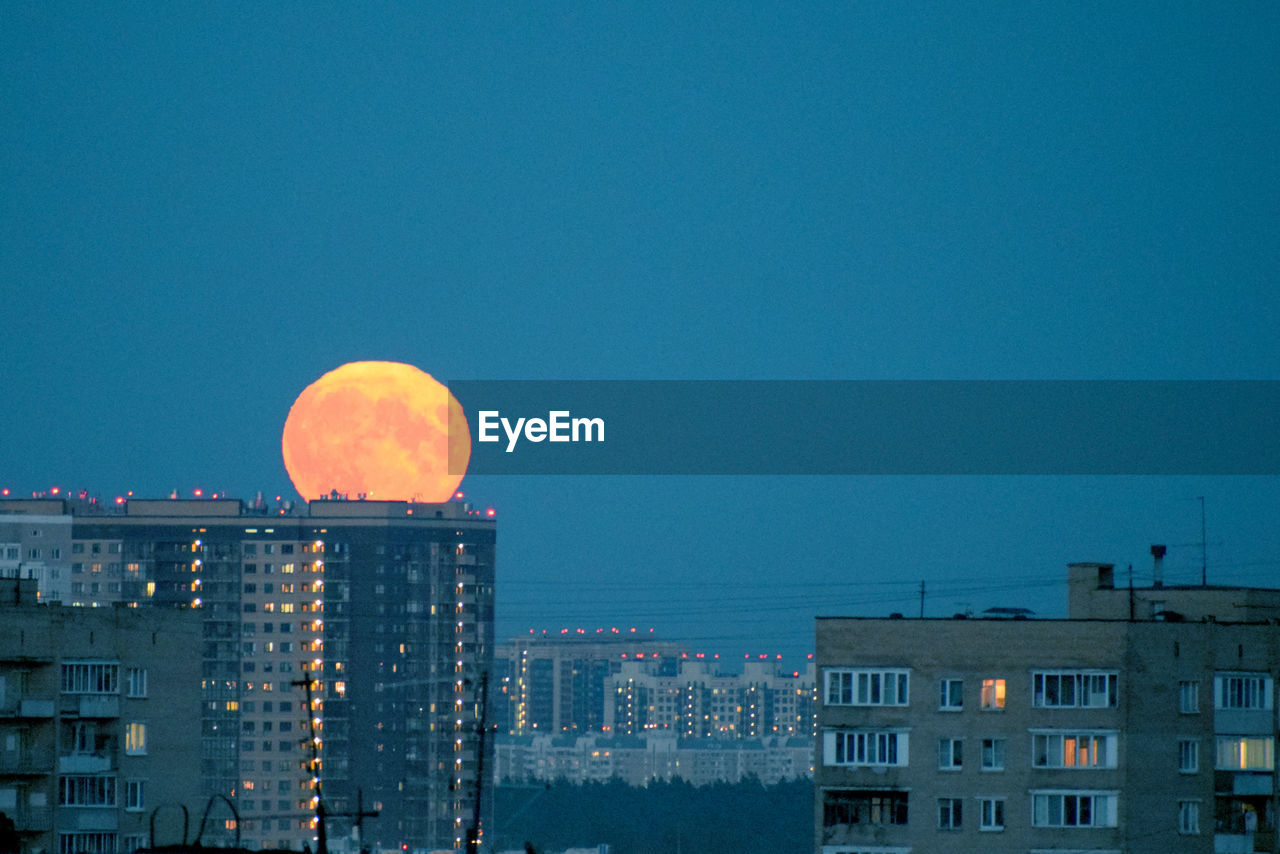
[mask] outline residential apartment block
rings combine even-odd
[[[13,823],[21,854],[125,854],[150,844],[150,813],[165,804],[187,803],[196,814],[204,805],[199,784],[200,756],[200,616],[191,610],[167,609],[146,613],[122,607],[89,610],[37,604],[35,580],[4,579],[0,581],[0,814]],[[155,844],[182,843],[182,827],[173,815],[160,815]]]
[[[95,501],[34,499],[0,501],[0,535],[24,556],[41,547],[43,577],[23,558],[10,572],[44,579],[43,597],[90,607],[120,603],[143,612],[188,608],[199,614],[201,643],[195,657],[201,736],[193,745],[204,794],[231,797],[240,811],[241,845],[299,849],[316,839],[316,782],[322,783],[332,848],[343,845],[359,800],[380,815],[364,823],[364,843],[386,848],[461,848],[474,813],[481,687],[492,664],[495,518],[460,502],[439,504],[336,499],[296,506],[224,499]]]
[[[1280,590],[1200,587],[1117,589],[1109,564],[1073,564],[1069,569],[1070,611],[1066,620],[818,618],[816,650],[820,688],[818,759],[815,772],[815,850],[823,854],[905,854],[909,852],[1236,852],[1276,850],[1276,681],[1280,674]]]

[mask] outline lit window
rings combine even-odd
[[[1200,831],[1199,822],[1200,802],[1196,800],[1184,800],[1179,802],[1179,833],[1185,835],[1198,835]]]
[[[1193,714],[1199,712],[1199,683],[1196,681],[1181,681],[1179,684],[1179,692],[1180,712],[1184,714]]]
[[[1179,740],[1179,771],[1183,773],[1194,773],[1198,771],[1198,749],[1199,743],[1195,740]]]
[[[963,706],[963,680],[957,679],[942,679],[940,685],[940,693],[939,708],[943,710],[960,710]]]
[[[962,749],[963,741],[959,739],[939,739],[939,768],[943,770],[958,770],[962,768]]]
[[[1043,731],[1033,733],[1032,763],[1034,767],[1047,768],[1117,768],[1117,732]]]
[[[1272,771],[1274,766],[1274,739],[1270,737],[1220,736],[1216,742],[1216,760],[1215,767],[1219,770],[1243,771],[1247,770]]]
[[[125,753],[131,755],[141,755],[147,753],[146,738],[146,727],[144,723],[134,722],[127,724],[125,731]]]
[[[958,798],[939,798],[938,803],[938,828],[945,830],[959,830],[962,826],[962,800]]]
[[[1004,800],[993,798],[980,798],[980,830],[987,831],[998,831],[1004,829]]]
[[[981,708],[985,710],[1001,710],[1005,708],[1006,694],[1006,681],[1002,679],[995,679],[990,678],[982,680],[981,699]]]

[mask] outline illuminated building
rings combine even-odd
[[[769,656],[748,657],[740,672],[730,672],[718,657],[689,652],[683,643],[660,641],[633,630],[565,630],[559,634],[514,638],[498,645],[494,664],[499,677],[494,707],[499,732],[521,735],[541,733],[611,733],[617,735],[639,735],[654,731],[674,733],[682,738],[752,738],[812,735],[814,686],[811,661],[803,672],[780,673],[778,660]]]
[[[1155,586],[1133,590],[1116,587],[1110,564],[1070,565],[1068,619],[912,619],[818,618],[816,649],[820,698],[815,790],[815,852],[950,852],[1244,852],[1276,850],[1276,683],[1280,676],[1280,590],[1161,586],[1158,559]]]
[[[80,609],[36,604],[36,580],[0,579],[0,813],[12,821],[20,853],[127,854],[147,845],[151,810],[174,799],[201,808],[199,736],[191,723],[199,719],[199,616],[191,611],[169,610],[145,613],[124,608]],[[180,841],[181,826],[162,813],[155,828],[158,844]],[[37,517],[27,517],[28,534],[41,542],[53,531]]]
[[[442,504],[331,500],[294,507],[209,498],[204,500],[123,500],[117,503],[39,499],[0,501],[0,521],[19,513],[70,519],[70,555],[62,555],[69,578],[65,593],[74,604],[191,607],[202,612],[200,771],[206,793],[233,796],[241,811],[242,845],[299,848],[316,837],[311,740],[315,725],[331,848],[348,842],[351,820],[337,815],[356,812],[358,790],[365,806],[381,815],[364,823],[364,843],[385,848],[461,848],[473,816],[480,686],[492,656],[495,520],[491,511],[475,511],[459,501]],[[314,707],[308,710],[302,680],[313,677]]]

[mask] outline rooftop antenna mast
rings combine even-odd
[[[1207,547],[1205,521],[1205,497],[1201,495],[1198,499],[1200,503],[1201,509],[1202,534],[1200,543],[1202,555],[1202,586],[1207,586]]]
[[[294,681],[290,684],[304,686],[306,692],[308,720],[310,733],[310,763],[313,779],[316,803],[315,814],[317,825],[317,854],[328,854],[327,841],[326,812],[321,790],[320,775],[319,741],[316,731],[312,686],[315,681],[310,670],[303,670],[303,679]]]

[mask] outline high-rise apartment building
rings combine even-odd
[[[458,501],[441,504],[334,500],[270,507],[233,500],[138,500],[103,505],[91,500],[28,500],[0,501],[0,522],[49,518],[48,528],[70,533],[57,554],[60,590],[50,586],[46,597],[88,606],[119,602],[142,609],[186,607],[200,612],[202,641],[198,675],[202,701],[199,750],[205,792],[234,798],[240,810],[242,845],[300,848],[316,836],[316,781],[322,785],[332,847],[340,847],[359,804],[380,814],[364,823],[364,844],[425,850],[461,848],[474,815],[482,689],[492,661],[495,519]],[[10,569],[26,577],[25,564]]]
[[[823,854],[905,854],[909,852],[1276,852],[1276,682],[1280,675],[1280,590],[1209,587],[1117,589],[1109,564],[1073,564],[1069,569],[1070,606],[1068,620],[818,618],[819,740],[815,773],[815,850]]]
[[[36,603],[36,580],[0,579],[0,817],[1,833],[11,829],[22,854],[126,854],[150,844],[151,811],[171,802],[186,803],[197,817],[204,806],[199,780],[201,736],[194,723],[200,715],[199,663],[200,621],[196,613],[172,608],[144,613],[123,607],[78,609]],[[182,828],[172,815],[158,815],[156,844],[182,843]],[[32,521],[33,537],[44,537],[43,521]],[[226,822],[228,814],[215,811],[214,818]]]

